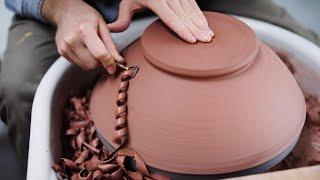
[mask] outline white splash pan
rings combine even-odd
[[[60,57],[51,67],[45,75],[38,88],[35,96],[32,109],[31,126],[29,148],[29,157],[27,175],[28,180],[38,180],[48,179],[53,180],[57,179],[54,172],[51,168],[52,162],[60,156],[61,150],[61,138],[60,134],[63,110],[65,102],[70,95],[84,90],[92,84],[98,72],[85,72],[66,61],[63,57]],[[309,41],[287,30],[268,23],[252,19],[241,17],[237,17],[251,27],[256,33],[259,38],[275,50],[288,54],[291,62],[296,70],[295,76],[303,91],[316,96],[320,99],[320,48]],[[122,33],[116,33],[112,34],[115,42],[121,51],[139,37],[147,26],[157,18],[152,17],[134,21],[128,30]]]

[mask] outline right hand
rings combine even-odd
[[[163,22],[178,35],[187,42],[192,43],[196,43],[197,41],[204,42],[210,42],[214,36],[213,32],[210,28],[208,24],[207,19],[201,11],[195,0],[121,0],[119,7],[119,14],[118,18],[115,22],[108,24],[110,31],[115,32],[119,32],[123,31],[128,28],[131,21],[132,16],[136,11],[140,11],[144,9],[149,9],[156,13]]]
[[[46,0],[43,6],[42,12],[45,19],[46,19],[57,26],[56,41],[59,54],[63,56],[69,61],[78,65],[84,69],[87,70],[95,69],[99,64],[102,64],[109,74],[113,74],[116,70],[115,60],[116,61],[122,62],[123,60],[116,47],[113,41],[107,26],[102,16],[94,9],[81,0]]]

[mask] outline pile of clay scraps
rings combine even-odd
[[[84,180],[115,179],[113,180],[126,179],[168,179],[160,174],[152,174],[152,177],[144,177],[139,171],[147,170],[142,160],[131,148],[124,148],[120,150],[115,154],[110,153],[107,148],[103,146],[97,135],[96,129],[90,115],[88,102],[89,100],[90,92],[88,95],[82,98],[72,97],[67,107],[63,124],[62,141],[62,154],[63,158],[60,158],[57,163],[53,163],[52,167],[56,172],[58,179]]]

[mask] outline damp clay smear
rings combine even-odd
[[[114,156],[109,152],[107,148],[103,146],[96,133],[96,129],[90,115],[89,106],[90,90],[85,97],[71,97],[65,108],[65,113],[62,131],[62,157],[53,163],[52,167],[56,172],[58,179],[69,179],[73,180],[84,179],[88,180],[93,179],[112,179],[116,180],[121,179],[148,179],[148,177],[143,177],[140,175],[134,174],[135,168],[132,164],[136,160],[126,156],[121,156],[121,153]],[[315,97],[306,95],[307,113],[307,119],[298,142],[293,151],[282,161],[277,165],[269,170],[272,171],[282,170],[320,164],[320,103]],[[280,56],[293,74],[296,73],[292,65],[288,62],[284,56]],[[156,175],[151,179],[167,179],[160,175]]]

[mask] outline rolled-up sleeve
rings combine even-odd
[[[5,0],[6,7],[14,12],[19,15],[36,19],[43,21],[44,21],[43,16],[42,18],[41,11],[42,5],[44,0]]]

